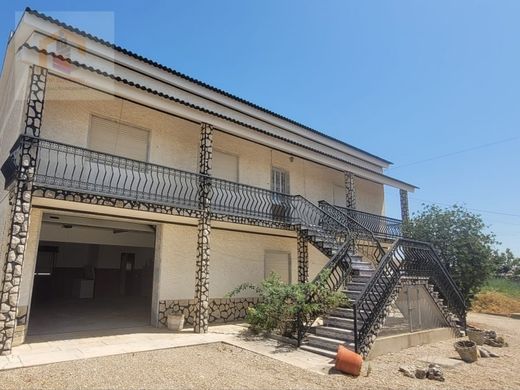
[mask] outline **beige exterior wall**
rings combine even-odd
[[[41,227],[43,213],[41,209],[33,208],[30,217],[30,221],[23,267],[22,272],[22,278],[20,286],[19,303],[19,307],[27,307],[30,303],[31,298],[34,274],[36,263]]]
[[[385,215],[384,198],[384,186],[381,184],[375,183],[371,181],[356,177],[355,180],[355,184],[357,197],[356,202],[357,202],[356,206],[358,210],[364,211],[380,215]]]
[[[42,137],[79,146],[88,147],[88,134],[91,116],[96,115],[142,128],[150,131],[149,146],[149,162],[194,172],[197,171],[199,128],[197,124],[127,101],[50,76],[48,83],[42,131]],[[315,203],[322,200],[334,203],[334,187],[345,188],[344,174],[338,171],[222,132],[217,130],[214,134],[214,148],[238,156],[238,170],[239,182],[267,189],[271,189],[271,167],[281,168],[290,173],[290,194],[299,194]],[[377,184],[360,179],[356,181],[359,209],[379,214],[383,209],[384,197],[383,185]]]
[[[218,229],[213,229],[211,235],[210,286],[210,298],[222,298],[234,288],[245,282],[258,283],[264,279],[264,259],[267,251],[287,252],[291,260],[291,282],[296,284],[298,276],[296,239],[291,237],[240,232]],[[170,224],[162,224],[158,230],[159,234],[156,249],[156,266],[160,265],[158,281],[158,300],[181,299],[190,299],[194,297],[197,247],[197,228],[193,226],[186,226]],[[327,261],[326,257],[313,248],[310,248],[309,261],[310,278],[314,277]],[[245,292],[240,296],[251,296],[255,294]]]

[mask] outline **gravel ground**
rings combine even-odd
[[[335,373],[324,375],[305,370],[225,344],[214,344],[106,357],[52,364],[0,372],[0,388],[47,389],[72,389],[83,388],[128,389],[163,388],[180,389],[340,389],[361,387],[365,389],[385,388],[394,389],[408,388],[425,389],[520,389],[520,320],[477,314],[472,314],[469,319],[472,324],[495,330],[506,338],[510,345],[506,348],[489,348],[502,357],[494,359],[482,359],[472,364],[463,364],[445,371],[446,382],[439,382],[406,378],[398,372],[399,365],[417,363],[417,359],[425,357],[456,357],[451,340],[409,349],[398,353],[382,356],[364,364],[362,376],[354,378]],[[369,366],[371,371],[369,376],[365,375]]]

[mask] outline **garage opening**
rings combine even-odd
[[[150,325],[153,282],[155,230],[153,226],[123,221],[82,217],[72,215],[44,214],[35,269],[29,318],[28,335],[35,336],[84,331],[128,328]]]

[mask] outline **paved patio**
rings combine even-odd
[[[13,348],[11,355],[0,356],[0,370],[34,366],[53,363],[122,354],[222,342],[229,344],[302,368],[324,374],[328,372],[332,365],[331,359],[297,349],[290,345],[271,339],[250,335],[243,324],[225,324],[211,326],[207,334],[195,334],[190,328],[180,332],[174,332],[149,326],[145,327],[117,329],[99,331],[77,332],[65,333],[56,335],[36,336],[31,337],[28,343]]]

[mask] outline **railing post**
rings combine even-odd
[[[298,283],[304,283],[308,282],[308,270],[309,266],[308,249],[308,242],[305,236],[298,230],[297,237],[297,243],[298,265]]]
[[[202,122],[199,156],[199,173],[201,174],[198,192],[199,210],[197,260],[196,262],[195,311],[194,332],[199,333],[205,333],[208,331],[209,319],[209,272],[210,250],[211,220],[211,197],[212,193],[211,184],[212,149],[213,145],[213,129],[211,125]]]
[[[0,303],[0,353],[4,355],[10,353],[15,335],[18,318],[26,315],[18,308],[19,293],[26,246],[28,242],[28,235],[32,202],[32,194],[33,178],[35,173],[38,150],[38,144],[37,139],[23,139],[21,145],[21,153],[14,191],[13,207],[11,217],[11,222],[8,239],[8,246],[3,271],[2,291]],[[26,107],[24,135],[39,137],[42,119],[47,75],[47,70],[34,65],[30,77]],[[21,333],[22,338],[26,335]]]
[[[409,220],[409,209],[408,196],[408,192],[405,190],[401,189],[399,190],[400,198],[401,214],[401,218],[403,222],[408,222]]]
[[[346,207],[350,209],[356,209],[356,197],[355,178],[353,173],[348,171],[344,171],[345,179],[346,201]]]
[[[357,306],[355,302],[353,305],[354,329],[354,336],[355,352],[358,353],[359,353],[358,337],[357,322]]]

